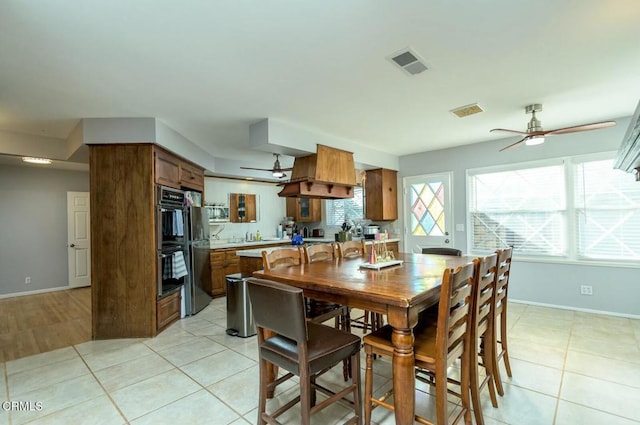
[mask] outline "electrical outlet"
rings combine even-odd
[[[31,277],[27,276],[26,278],[25,276],[25,284],[31,284]]]
[[[589,285],[581,285],[580,290],[581,295],[593,295],[593,287]]]

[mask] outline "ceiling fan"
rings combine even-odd
[[[279,178],[283,178],[287,177],[284,171],[291,171],[293,168],[282,168],[279,161],[279,154],[273,153],[276,158],[272,169],[253,168],[249,167],[240,167],[241,169],[254,170],[263,171],[267,171],[271,172],[273,177]]]
[[[546,136],[593,130],[615,126],[616,121],[608,121],[592,123],[568,127],[552,130],[543,130],[540,122],[536,117],[536,112],[542,111],[542,104],[532,104],[525,107],[525,113],[531,113],[532,117],[528,124],[526,132],[501,128],[497,128],[490,130],[491,132],[498,131],[508,132],[523,135],[524,137],[512,144],[499,150],[502,151],[515,147],[523,142],[527,145],[535,145],[544,143]]]

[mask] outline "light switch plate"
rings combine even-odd
[[[464,224],[456,224],[456,231],[463,232],[464,232],[465,228]]]

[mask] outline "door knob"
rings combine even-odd
[[[70,246],[70,247],[74,248],[75,246],[76,245],[72,243]]]
[[[445,239],[444,242],[448,244],[450,241],[449,239]]]

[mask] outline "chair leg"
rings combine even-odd
[[[465,347],[462,355],[461,362],[461,386],[460,391],[461,395],[462,407],[464,410],[464,421],[466,425],[472,425],[471,413],[470,386],[470,369],[471,363],[469,359],[469,347]]]
[[[354,392],[353,396],[354,402],[354,411],[357,418],[357,425],[362,425],[362,399],[361,395],[360,364],[360,353],[358,350],[354,355],[350,357],[351,369],[351,374],[352,384],[354,387]]]
[[[312,392],[311,379],[307,371],[306,371],[302,367],[299,375],[300,383],[300,393],[301,425],[310,425],[311,410],[312,402]]]
[[[494,365],[494,358],[495,344],[485,342],[493,341],[492,332],[490,328],[482,339],[482,364],[484,365],[488,380],[487,385],[489,387],[490,399],[494,408],[498,407],[496,392]]]
[[[436,407],[436,424],[441,425],[448,424],[447,395],[448,395],[447,386],[447,371],[446,367],[439,368],[437,365],[436,370],[436,375],[441,375],[436,377],[435,397]]]
[[[364,425],[370,425],[371,419],[372,404],[371,401],[372,396],[373,376],[372,370],[373,360],[373,356],[372,351],[370,347],[365,345],[366,360],[365,377],[365,383],[364,406]]]
[[[266,360],[261,359],[259,363],[260,380],[259,399],[258,414],[258,418],[257,425],[263,425],[267,423],[263,418],[266,408],[267,391],[268,379],[268,365]]]
[[[507,340],[507,315],[505,310],[501,315],[501,339],[502,351],[504,352],[503,357],[507,374],[510,378],[512,375],[511,368],[509,360]]]
[[[482,414],[479,390],[480,381],[479,383],[478,362],[478,341],[471,341],[469,349],[469,370],[471,399],[475,417],[477,425],[484,425],[483,414]],[[436,379],[436,384],[438,383],[438,379]]]

